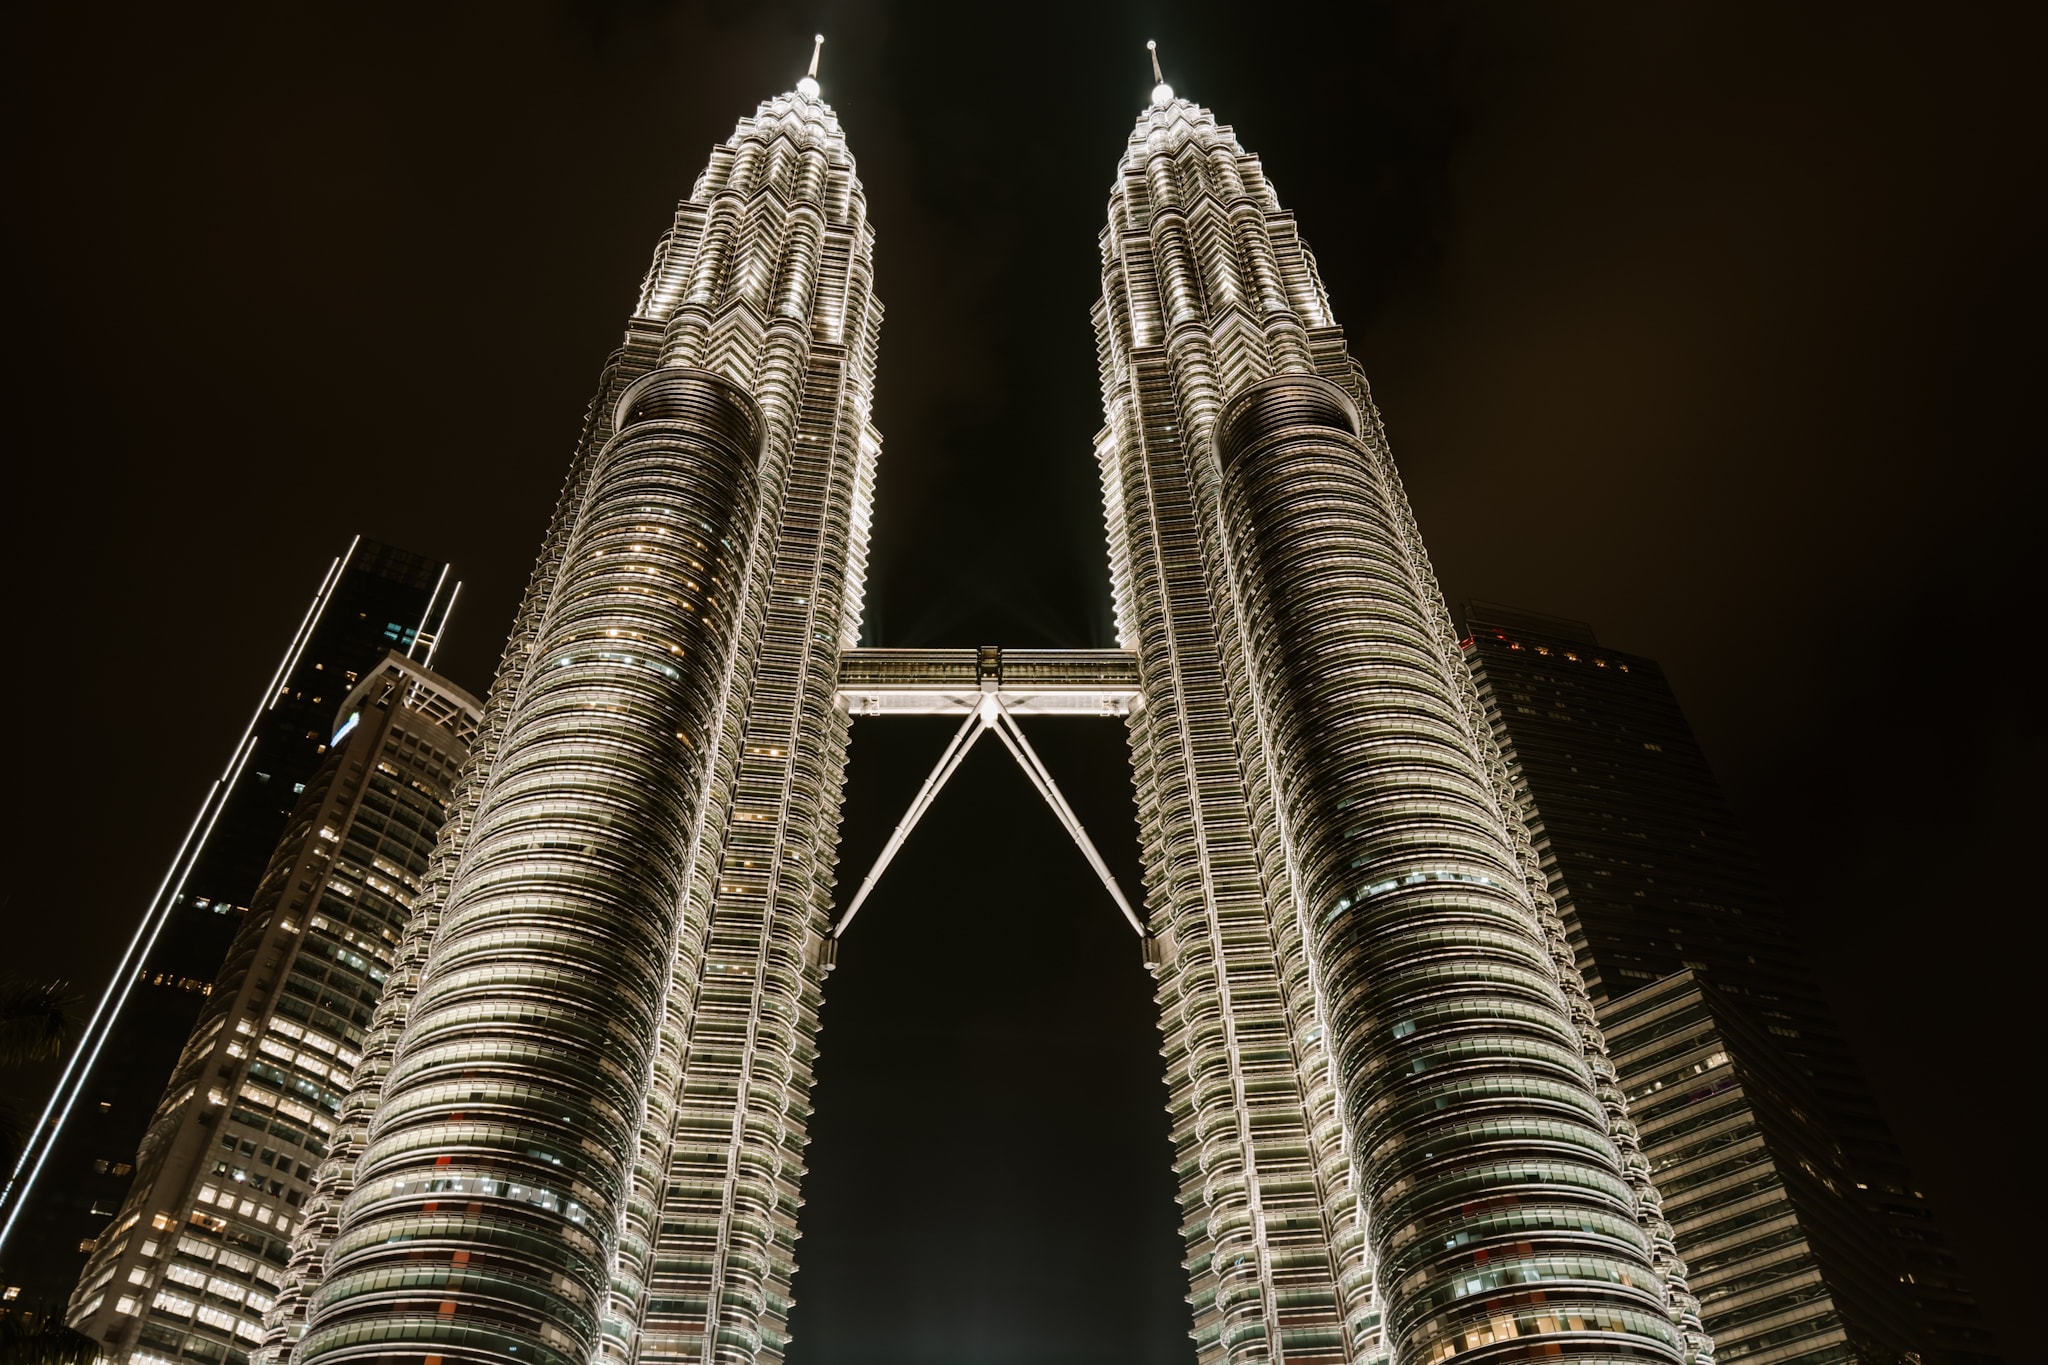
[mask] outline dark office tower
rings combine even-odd
[[[835,700],[840,649],[855,644],[877,435],[867,420],[879,325],[864,197],[837,118],[810,77],[741,121],[676,211],[600,388],[486,710],[476,761],[430,872],[318,1182],[266,1350],[311,1362],[383,1357],[530,1362],[776,1360],[783,1346],[848,719]]]
[[[302,790],[321,763],[332,733],[334,708],[391,647],[429,659],[455,596],[447,565],[360,537],[330,566],[268,683],[250,679],[251,689],[262,688],[253,716],[197,815],[70,1060],[11,1183],[1,1212],[7,1280],[32,1301],[61,1302],[76,1284],[93,1242],[124,1199],[136,1149],[254,895],[259,880]]]
[[[1709,1354],[1577,970],[1530,853],[1371,399],[1307,250],[1261,166],[1225,125],[1160,82],[1131,135],[1111,192],[1095,321],[1107,424],[1099,442],[1121,642],[1136,653],[1144,702],[1130,726],[1199,1358],[1205,1362],[1570,1358],[1701,1359]]]
[[[1968,1290],[1908,1173],[1783,914],[1758,868],[1661,670],[1653,661],[1605,647],[1581,624],[1476,602],[1468,606],[1464,649],[1610,1047],[1722,1361],[1866,1359],[1913,1349],[1932,1357],[1971,1359],[1988,1348]]]
[[[357,684],[329,717],[333,745],[306,787],[238,928],[234,942],[136,1156],[134,1185],[71,1298],[69,1320],[131,1365],[184,1359],[235,1365],[256,1345],[286,1269],[288,1243],[316,1166],[327,1153],[341,1099],[423,879],[481,711],[476,699],[393,650]]]

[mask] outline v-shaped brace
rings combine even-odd
[[[935,797],[983,734],[993,731],[1009,751],[1081,851],[1132,928],[1143,938],[1145,929],[1090,838],[1014,718],[993,690],[987,692],[959,728],[901,819],[833,931],[835,937],[842,935]]]

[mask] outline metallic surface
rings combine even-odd
[[[270,1358],[752,1362],[783,1356],[820,992],[830,966],[836,829],[850,715],[952,712],[992,730],[1035,772],[1009,708],[1122,717],[1129,727],[1146,881],[1145,959],[1156,972],[1198,1355],[1207,1362],[1634,1357],[1672,1362],[1709,1355],[1596,1026],[1465,669],[1367,391],[1300,240],[1258,164],[1212,116],[1160,84],[1130,140],[1112,193],[1096,322],[1107,424],[1098,440],[1121,649],[1059,659],[1026,651],[855,651],[877,437],[868,422],[879,324],[864,203],[837,120],[809,80],[741,122],[678,211],[601,388],[479,736],[479,753],[409,932],[270,1327]]]
[[[268,1359],[340,1359],[397,1353],[544,1360],[776,1359],[784,1336],[814,1041],[848,723],[835,701],[838,651],[855,643],[878,436],[867,420],[879,323],[864,202],[836,117],[811,88],[769,100],[719,148],[658,247],[622,346],[607,369],[490,699],[478,750],[369,1041],[265,1342]],[[681,562],[646,527],[698,541]]]
[[[1154,934],[1168,947],[1158,973],[1202,1360],[1428,1360],[1548,1353],[1702,1359],[1709,1352],[1567,946],[1549,905],[1370,401],[1306,251],[1258,163],[1211,115],[1160,85],[1130,140],[1111,199],[1096,320],[1107,426],[1099,440],[1115,595],[1126,645],[1137,649],[1147,706],[1131,723]]]
[[[485,1355],[514,1350],[539,1362],[585,1359],[595,1346],[676,942],[703,769],[702,742],[719,704],[735,589],[745,564],[731,549],[760,444],[760,418],[743,392],[703,372],[663,370],[627,390],[620,429],[599,456],[530,671],[481,802],[427,969],[411,1008],[301,1346],[308,1359],[403,1352]]]

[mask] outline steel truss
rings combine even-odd
[[[1126,716],[1143,702],[1136,679],[1136,657],[1126,651],[1024,651],[1020,675],[1005,686],[1002,649],[987,646],[979,650],[852,650],[842,654],[840,702],[852,715],[967,714],[831,932],[841,937],[905,841],[979,738],[991,731],[1002,742],[1085,857],[1129,925],[1144,940],[1145,927],[1016,719],[1017,714]],[[961,667],[972,663],[974,689],[968,691]]]

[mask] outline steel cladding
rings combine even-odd
[[[602,383],[488,709],[478,748],[308,1212],[266,1348],[271,1365],[395,1355],[550,1363],[780,1360],[786,1332],[818,1005],[829,966],[837,822],[849,717],[836,695],[842,653],[856,642],[878,436],[868,422],[879,322],[865,204],[838,121],[809,80],[742,121],[678,210]],[[1544,1354],[1696,1362],[1711,1359],[1576,970],[1521,825],[1370,400],[1291,217],[1230,130],[1162,84],[1131,135],[1111,194],[1095,320],[1107,426],[1098,441],[1118,624],[1144,696],[1127,712],[1198,1355],[1203,1362],[1426,1362]]]

